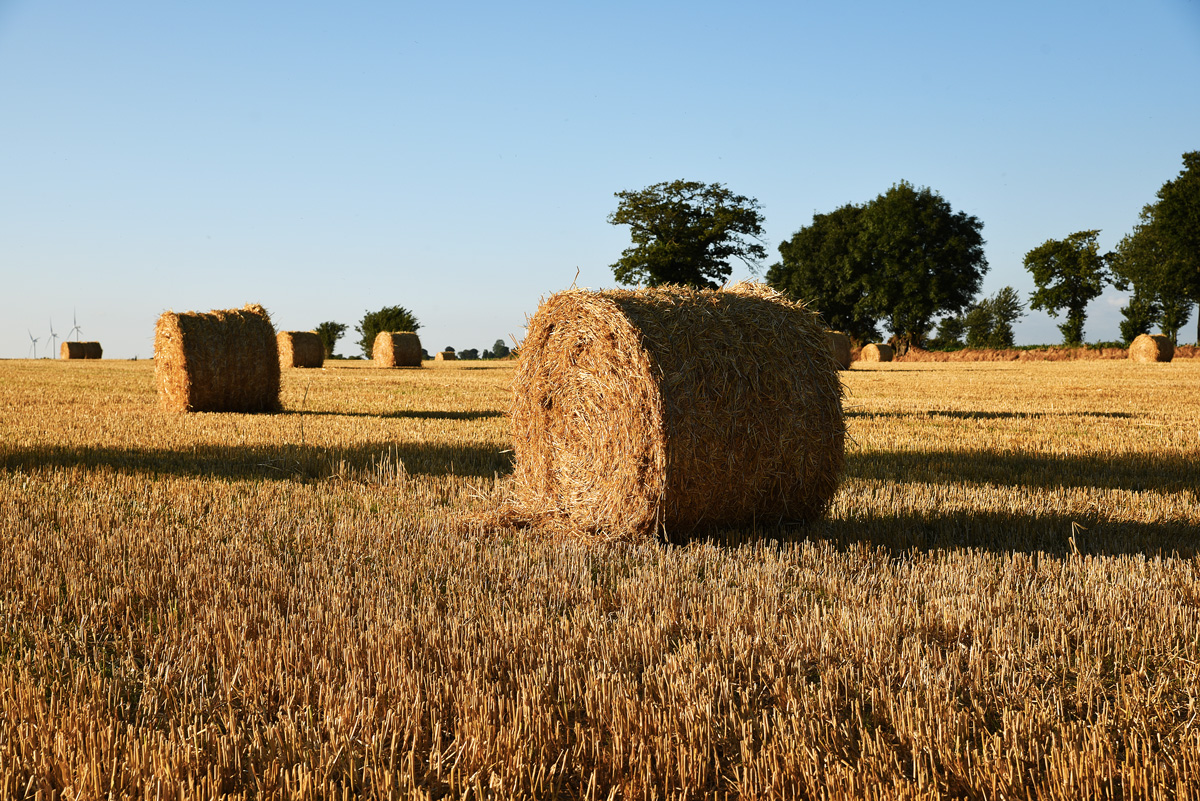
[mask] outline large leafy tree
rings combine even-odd
[[[982,222],[972,215],[954,211],[948,202],[928,187],[918,189],[906,182],[900,182],[865,206],[861,222],[862,231],[857,243],[871,287],[866,303],[885,323],[893,335],[893,343],[902,351],[911,345],[922,345],[936,318],[941,314],[961,311],[969,306],[979,290],[988,266],[983,249]]]
[[[344,334],[347,328],[345,324],[332,321],[327,321],[321,323],[314,329],[321,341],[323,345],[326,358],[331,358],[337,342]]]
[[[1183,154],[1184,168],[1176,178],[1165,183],[1157,193],[1157,200],[1143,208],[1140,224],[1122,241],[1114,255],[1113,269],[1117,285],[1124,289],[1132,286],[1134,294],[1126,308],[1126,321],[1130,330],[1146,326],[1147,314],[1151,316],[1150,324],[1158,323],[1163,333],[1175,339],[1179,331],[1187,322],[1193,303],[1200,303],[1200,150]],[[1200,313],[1197,317],[1197,341],[1200,342]]]
[[[389,306],[374,312],[366,312],[355,330],[360,334],[359,344],[365,357],[369,359],[373,357],[373,347],[376,336],[382,332],[415,332],[420,328],[420,324],[411,311],[401,306]]]
[[[923,345],[936,317],[965,310],[978,292],[988,265],[983,251],[982,224],[976,217],[955,210],[933,190],[901,182],[863,206],[846,206],[826,215],[815,215],[813,222],[780,246],[782,260],[768,271],[767,283],[813,305],[831,326],[844,329],[860,340],[877,336],[877,325],[882,322],[893,333],[892,341],[902,353],[909,345]]]
[[[1114,285],[1123,290],[1132,289],[1133,293],[1123,312],[1122,337],[1129,340],[1141,333],[1147,333],[1155,325],[1175,343],[1180,330],[1188,321],[1193,301],[1186,262],[1179,253],[1164,241],[1163,226],[1156,217],[1157,207],[1153,203],[1143,209],[1140,224],[1120,242],[1110,261]]]
[[[1012,286],[1006,286],[991,296],[973,305],[964,317],[967,347],[1001,349],[1014,347],[1015,342],[1015,333],[1012,325],[1025,314],[1025,306],[1018,293]]]
[[[866,307],[865,299],[869,288],[865,267],[858,258],[855,242],[859,234],[863,206],[848,204],[829,213],[814,214],[812,223],[796,232],[792,237],[779,245],[780,261],[770,266],[765,277],[767,283],[777,290],[812,305],[830,328],[845,332],[858,342],[878,341],[877,317]]]
[[[618,209],[607,217],[610,224],[629,226],[632,242],[612,268],[617,281],[624,284],[674,284],[714,288],[728,279],[732,271],[731,260],[738,259],[755,271],[766,254],[761,238],[763,234],[761,208],[757,200],[733,193],[722,185],[680,180],[655,184],[642,190],[617,192]]]
[[[1066,320],[1058,326],[1066,345],[1082,345],[1087,304],[1100,295],[1110,279],[1107,256],[1100,253],[1097,241],[1099,230],[1087,230],[1074,233],[1062,240],[1048,240],[1025,254],[1024,265],[1031,272],[1037,288],[1031,297],[1031,308],[1047,311],[1053,318],[1066,311]]]

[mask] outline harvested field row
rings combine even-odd
[[[827,517],[801,529],[733,530],[680,547],[592,544],[480,524],[503,498],[510,465],[507,409],[514,363],[448,363],[427,370],[383,371],[355,362],[282,374],[281,415],[175,415],[158,409],[152,364],[144,362],[0,362],[0,794],[137,795],[150,786],[177,797],[317,798],[337,795],[470,797],[765,797],[794,798],[1101,797],[1114,786],[1128,799],[1200,786],[1200,725],[1192,713],[1200,691],[1200,502],[1193,481],[1200,413],[1200,362],[1181,361],[1142,370],[1117,362],[868,365],[846,373],[847,474]]]

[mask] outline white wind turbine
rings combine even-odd
[[[32,336],[32,332],[27,329],[29,336],[31,340],[30,358],[36,358],[36,346],[39,339]]]
[[[52,317],[50,319],[50,337],[52,342],[51,351],[51,357],[52,359],[57,351],[56,344],[57,346],[57,335],[54,330],[53,326]]]
[[[73,308],[73,320],[74,326],[68,334],[68,338],[72,334],[76,334],[76,341],[79,341],[79,336],[82,332],[80,327],[78,326],[75,311]]]

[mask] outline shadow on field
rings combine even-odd
[[[807,536],[830,540],[843,547],[858,543],[893,551],[973,549],[1001,553],[1020,552],[1030,553],[1114,555],[1179,556],[1190,559],[1200,553],[1200,542],[1194,525],[1183,521],[1148,523],[1110,520],[1094,512],[1086,516],[1037,513],[961,511],[927,517],[920,515],[869,514],[847,520],[828,520],[810,525],[805,529]]]
[[[511,453],[475,446],[395,442],[333,449],[294,445],[264,446],[229,446],[201,445],[184,450],[154,450],[86,447],[78,448],[40,447],[35,450],[12,449],[0,452],[0,468],[7,471],[52,468],[111,468],[123,471],[173,475],[265,480],[316,479],[337,475],[363,478],[394,475],[399,472],[421,475],[452,475],[489,478],[510,473],[512,469]]]
[[[1044,488],[1073,487],[1172,492],[1197,489],[1198,468],[1195,460],[1176,454],[1150,455],[1084,456],[985,451],[936,451],[848,452],[846,460],[846,474],[856,478],[943,484],[973,483]]]
[[[351,417],[359,417],[383,419],[406,419],[447,420],[466,421],[502,417],[506,416],[506,412],[495,410],[469,411],[418,410],[405,410],[379,413],[365,412],[314,411],[306,410],[287,410],[280,413],[285,415]]]
[[[846,417],[874,418],[879,417],[897,418],[926,417],[943,417],[957,419],[1045,419],[1059,417],[1071,417],[1134,418],[1135,414],[1122,412],[1075,412],[1071,413],[963,411],[949,410],[910,410],[901,412],[891,411],[874,412],[853,410],[843,412]]]
[[[849,519],[827,519],[800,526],[712,532],[702,539],[720,546],[734,547],[756,541],[802,542],[806,540],[826,541],[842,549],[858,546],[884,549],[898,555],[908,551],[953,551],[967,549],[1004,554],[1018,552],[1065,556],[1076,552],[1086,555],[1136,555],[1193,558],[1200,555],[1200,542],[1195,525],[1180,521],[1146,523],[1110,520],[1092,512],[1084,516],[1037,513],[956,511],[945,514],[896,514],[881,510],[865,510]]]

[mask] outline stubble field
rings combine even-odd
[[[490,524],[511,468],[506,413],[512,363],[441,364],[400,371],[332,361],[325,370],[285,370],[282,415],[174,414],[158,411],[151,362],[0,361],[0,798],[208,797],[649,798],[963,798],[1200,797],[1200,359],[1161,365],[1103,362],[863,364],[844,374],[849,442],[844,483],[827,518],[803,529],[732,531],[685,545],[583,543]]]

